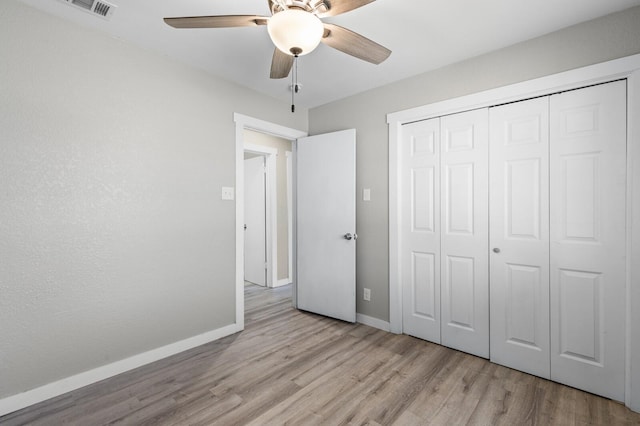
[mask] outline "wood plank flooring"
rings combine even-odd
[[[618,403],[500,366],[479,358],[404,335],[394,335],[364,325],[350,324],[295,310],[291,307],[291,290],[289,286],[273,289],[247,285],[245,289],[246,321],[245,331],[157,362],[0,418],[1,425],[112,425],[500,425],[640,425],[640,416]]]

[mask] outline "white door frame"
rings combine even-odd
[[[512,102],[625,78],[628,84],[627,113],[627,236],[627,268],[626,293],[627,297],[626,316],[626,380],[625,403],[630,409],[640,412],[640,339],[631,337],[640,335],[640,262],[631,261],[640,257],[640,118],[640,53],[631,56],[481,92],[393,113],[387,115],[389,130],[389,269],[390,330],[395,333],[402,333],[402,292],[400,276],[400,228],[400,206],[401,182],[399,174],[401,169],[400,158],[400,142],[402,138],[402,125],[408,123],[460,112]]]
[[[277,281],[277,235],[274,234],[277,232],[277,197],[276,174],[276,167],[277,149],[254,144],[244,144],[244,152],[259,155],[265,157],[265,212],[266,216],[265,221],[266,263],[266,287],[272,287],[276,286]]]
[[[287,224],[288,234],[288,275],[285,284],[293,282],[293,204],[293,160],[292,151],[286,151],[286,169],[287,191],[287,215],[288,219]]]
[[[236,311],[235,322],[239,330],[244,330],[244,227],[244,152],[245,148],[244,143],[244,130],[247,129],[276,136],[285,139],[294,141],[298,138],[307,136],[307,132],[282,126],[234,112],[236,148],[236,213],[235,217],[236,235],[236,247],[235,251],[236,265],[236,271],[235,275],[236,281]],[[295,249],[293,254],[295,257]]]

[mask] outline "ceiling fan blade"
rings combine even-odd
[[[269,18],[268,17],[253,15],[220,15],[218,16],[181,17],[169,18],[164,18],[165,23],[175,28],[219,28],[240,27],[249,26],[266,25]]]
[[[270,75],[270,79],[277,79],[286,78],[289,74],[293,65],[294,61],[294,57],[286,54],[281,51],[277,48],[275,48],[272,60]]]
[[[332,24],[324,23],[325,32],[321,41],[329,46],[355,57],[374,64],[379,64],[388,58],[391,53],[390,50],[372,41],[361,35],[342,27]]]
[[[328,9],[326,12],[322,12],[318,13],[318,17],[324,17],[335,16],[355,9],[373,2],[374,0],[325,0],[324,2]]]

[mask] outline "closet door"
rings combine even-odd
[[[441,117],[441,180],[441,337],[443,345],[483,357],[489,358],[489,299],[488,274],[488,109],[482,109]]]
[[[410,335],[440,344],[440,193],[439,170],[439,118],[409,124],[403,126],[401,183],[402,187],[401,202],[402,217],[401,253],[402,257],[401,272],[403,307],[403,332]]]
[[[625,291],[626,131],[626,82],[621,81],[553,95],[551,100],[551,235],[551,379],[620,401],[624,399],[625,345]]]
[[[490,323],[490,341],[491,361],[545,378],[550,378],[549,337],[549,182],[548,178],[549,116],[548,97],[544,97],[490,108],[490,248],[490,298],[491,302]]]

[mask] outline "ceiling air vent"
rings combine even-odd
[[[111,18],[117,6],[111,4],[101,0],[61,0],[80,9],[108,20]]]

